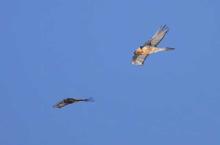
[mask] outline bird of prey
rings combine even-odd
[[[159,52],[164,51],[174,50],[174,48],[164,47],[166,48],[161,48],[157,47],[160,42],[164,37],[167,33],[169,29],[168,28],[166,25],[162,25],[164,26],[161,26],[158,30],[153,36],[151,39],[146,42],[141,46],[134,51],[134,54],[132,60],[132,64],[139,65],[144,65],[145,59],[151,54]]]
[[[66,106],[67,105],[74,103],[81,102],[91,102],[94,100],[92,98],[80,99],[71,98],[67,98],[65,99],[64,99],[53,106],[53,107],[57,108],[61,108]]]

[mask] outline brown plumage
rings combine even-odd
[[[92,98],[80,99],[71,98],[68,98],[64,99],[53,106],[53,107],[58,108],[62,108],[66,106],[67,105],[79,102],[91,102],[94,100]]]
[[[169,30],[167,26],[165,24],[163,27],[162,25],[156,33],[155,33],[151,39],[144,43],[145,44],[141,46],[134,51],[134,54],[132,58],[132,64],[139,65],[143,65],[145,61],[145,60],[150,54],[155,53],[162,51],[165,51],[174,50],[174,48],[167,48],[169,47],[163,48],[158,48],[157,46],[163,38],[164,38],[168,31]]]

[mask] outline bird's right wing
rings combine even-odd
[[[132,58],[132,64],[137,65],[144,65],[145,59],[146,59],[148,55],[143,55],[145,54],[140,55],[134,54]]]
[[[152,46],[156,47],[165,36],[169,29],[166,25],[164,25],[160,27],[158,31],[157,29],[157,31],[150,40],[145,43],[144,46]]]

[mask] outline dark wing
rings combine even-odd
[[[145,59],[146,59],[148,55],[142,55],[144,54],[140,55],[134,54],[132,58],[132,64],[139,65],[143,65],[145,61]]]
[[[165,25],[163,26],[161,26],[158,31],[154,34],[152,38],[143,45],[145,46],[155,46],[156,47],[164,37],[168,31],[170,29]]]
[[[69,104],[71,103],[69,103],[64,100],[63,100],[59,102],[52,107],[59,108],[61,108]]]

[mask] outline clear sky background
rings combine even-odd
[[[220,56],[220,43],[219,39],[220,29],[219,8],[220,4],[219,0],[186,0],[182,1],[170,0],[65,0],[1,0],[0,5],[0,93],[1,100],[0,111],[0,144],[5,145],[148,145],[220,145],[220,139]],[[159,26],[167,23],[170,29],[168,34],[159,46],[165,47],[167,46],[176,48],[176,51],[154,54],[146,60],[144,67],[131,65],[131,58],[134,50],[153,35]],[[55,103],[67,97],[85,98],[90,96],[95,99],[95,103],[82,103],[68,106],[62,109],[51,108]]]

